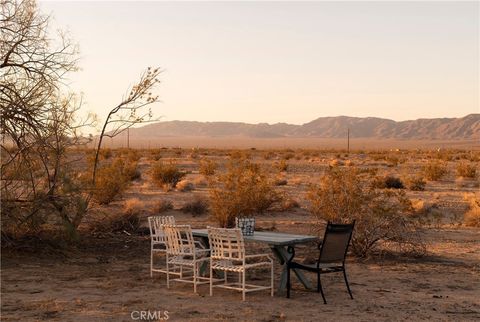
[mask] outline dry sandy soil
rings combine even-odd
[[[208,286],[200,286],[198,295],[194,294],[191,285],[176,283],[167,291],[165,276],[157,273],[152,280],[149,274],[149,238],[144,229],[137,235],[83,232],[77,244],[59,249],[50,246],[30,244],[24,249],[2,249],[1,320],[6,321],[133,321],[131,314],[135,311],[167,311],[170,321],[317,321],[321,320],[352,321],[398,321],[402,320],[475,321],[480,319],[480,228],[466,228],[460,223],[467,206],[462,195],[478,190],[478,186],[456,185],[454,174],[438,182],[428,182],[426,191],[408,193],[411,198],[434,204],[441,215],[430,225],[425,227],[425,237],[428,244],[428,254],[420,259],[396,255],[374,256],[365,260],[349,257],[347,267],[355,300],[349,298],[340,275],[330,274],[323,278],[328,305],[324,305],[318,293],[304,290],[299,284],[295,284],[291,299],[286,299],[285,294],[277,293],[272,299],[266,291],[247,294],[247,302],[241,302],[241,294],[227,290],[216,290],[213,297],[208,296]],[[257,218],[257,226],[278,231],[311,234],[312,219],[305,208],[305,191],[309,182],[315,182],[319,168],[329,163],[329,157],[318,157],[289,161],[289,170],[281,176],[289,182],[280,188],[303,207],[279,213],[268,214]],[[98,208],[86,220],[87,224],[98,213],[121,211],[125,200],[137,197],[145,206],[143,226],[154,202],[161,199],[173,201],[175,209],[167,213],[175,216],[178,222],[191,224],[195,228],[202,228],[210,224],[208,215],[194,216],[180,212],[179,208],[196,196],[205,196],[207,188],[199,184],[190,192],[173,191],[167,192],[153,186],[145,173],[151,161],[143,157],[139,164],[143,178],[135,182],[122,198],[108,206]],[[187,156],[178,159],[179,166],[192,171],[186,178],[192,182],[200,182],[196,161]],[[377,167],[383,172],[401,174],[406,164],[393,167],[384,162],[369,160],[367,165]],[[247,244],[250,252],[271,252],[265,245]],[[256,283],[268,280],[268,273],[261,271],[252,275]],[[313,245],[306,245],[299,250],[301,256],[312,256]],[[276,263],[276,281],[278,282],[281,270],[280,264]],[[354,161],[359,164],[365,161],[358,155]]]

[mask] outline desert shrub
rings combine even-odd
[[[448,172],[447,165],[447,163],[439,160],[431,160],[427,162],[427,164],[422,168],[423,176],[428,180],[435,181],[439,180],[445,176]]]
[[[172,162],[166,164],[162,162],[158,162],[153,165],[151,172],[151,178],[158,186],[166,188],[175,188],[177,184],[187,173],[180,171],[176,164]]]
[[[141,174],[139,170],[138,169],[138,163],[134,161],[128,161],[130,162],[125,162],[123,166],[123,174],[127,180],[131,181],[136,180],[141,178]]]
[[[279,178],[275,180],[274,184],[277,186],[283,186],[288,184],[288,181],[285,179]]]
[[[470,205],[469,210],[465,213],[464,218],[464,223],[466,226],[473,227],[480,227],[480,196],[478,195],[471,195],[466,198]]]
[[[210,191],[210,209],[213,219],[215,219],[221,227],[231,227],[234,225],[235,217],[243,215],[253,215],[259,213],[263,213],[276,203],[281,199],[279,193],[275,190],[273,181],[269,180],[265,171],[261,169],[259,165],[251,162],[245,159],[233,159],[228,163],[226,173],[217,177],[216,184]]]
[[[287,152],[289,153],[284,154],[283,158],[286,160],[289,160],[295,157],[295,154],[291,152]]]
[[[412,191],[423,191],[425,190],[426,182],[420,175],[410,175],[404,177],[403,180],[404,181],[407,188]]]
[[[300,205],[296,200],[289,198],[285,199],[280,203],[279,211],[286,211],[291,210],[296,208],[300,208]]]
[[[105,159],[110,159],[113,155],[112,150],[109,148],[104,148],[100,150],[100,158]]]
[[[385,176],[383,177],[376,177],[373,181],[373,183],[376,188],[385,189],[403,189],[404,187],[402,180],[396,177],[390,176]]]
[[[186,179],[179,181],[176,186],[177,190],[179,191],[186,192],[194,190],[194,186],[193,183],[188,180],[184,180]]]
[[[102,222],[97,222],[96,225],[95,230],[105,232],[128,232],[130,233],[135,232],[139,229],[140,225],[140,217],[143,211],[143,203],[138,199],[134,198],[126,201],[124,207],[123,212],[119,214],[111,214],[104,218]]]
[[[210,176],[214,175],[217,168],[217,164],[212,160],[208,159],[204,159],[200,161],[199,172],[201,174],[206,176]]]
[[[337,159],[334,159],[330,161],[329,164],[330,167],[342,166],[345,163],[341,160]]]
[[[444,213],[441,210],[438,204],[434,202],[428,202],[424,200],[419,199],[419,200],[412,200],[412,206],[419,220],[423,224],[430,224],[434,223],[438,227],[440,226],[441,222],[444,217]]]
[[[134,149],[128,149],[126,155],[128,161],[131,162],[138,162],[140,160],[141,156],[141,155],[138,150]]]
[[[310,211],[318,219],[336,222],[349,222],[356,220],[355,230],[352,239],[352,252],[361,257],[368,255],[381,241],[397,245],[402,250],[423,251],[424,245],[418,235],[417,222],[412,215],[413,211],[410,201],[403,190],[377,189],[368,175],[362,175],[355,167],[342,168],[334,167],[329,169],[321,179],[320,184],[311,187],[307,197],[311,203]]]
[[[94,200],[100,204],[108,204],[112,201],[125,190],[128,184],[127,180],[123,173],[123,167],[119,166],[118,163],[111,163],[113,164],[104,167],[97,170],[97,172],[94,190],[92,195]]]
[[[275,153],[271,151],[268,151],[263,154],[263,158],[266,160],[269,160],[275,157],[276,155]]]
[[[281,172],[286,172],[288,169],[288,164],[286,160],[284,159],[283,159],[278,162],[275,163],[275,167]]]
[[[182,208],[183,212],[191,214],[195,216],[204,214],[208,212],[208,201],[202,198],[195,198],[194,200],[185,204]]]
[[[169,200],[158,200],[154,205],[153,209],[154,213],[159,214],[173,209],[173,203]]]
[[[456,171],[457,178],[458,177],[471,178],[475,178],[476,176],[476,165],[463,161],[462,161],[457,164]]]

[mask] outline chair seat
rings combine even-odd
[[[288,265],[292,268],[296,268],[305,270],[315,272],[319,269],[317,269],[317,263],[309,264],[304,264],[296,262],[292,262]],[[342,263],[319,263],[318,267],[322,272],[322,270],[329,271],[335,271],[339,269],[342,269]]]
[[[265,266],[270,266],[272,262],[259,262],[247,264],[243,265],[242,263],[235,264],[231,261],[225,260],[216,260],[218,261],[213,260],[211,263],[212,267],[212,269],[216,270],[220,270],[234,272],[242,272],[249,268]]]
[[[198,256],[195,260],[190,256],[185,256],[177,255],[179,256],[175,256],[169,257],[168,262],[170,264],[183,265],[192,266],[199,262],[200,261],[204,261],[209,260],[209,257],[202,257],[198,258]]]

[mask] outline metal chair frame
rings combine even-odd
[[[148,218],[151,241],[150,268],[150,276],[153,277],[153,272],[167,273],[166,266],[166,243],[164,231],[162,226],[166,224],[175,224],[175,218],[172,216],[152,216]],[[164,268],[154,268],[154,254],[165,254],[165,264]],[[181,275],[181,272],[175,272],[175,274]]]
[[[197,285],[203,284],[207,284],[211,281],[211,277],[206,277],[200,276],[200,268],[202,264],[211,260],[208,256],[210,252],[210,249],[201,248],[203,245],[198,241],[194,240],[190,225],[167,225],[162,226],[165,232],[166,244],[167,288],[170,288],[170,281],[193,283],[194,289],[194,293],[197,293]],[[169,275],[174,274],[170,270],[171,267],[180,267],[181,271],[180,278],[171,279]],[[186,273],[191,272],[192,276],[185,276],[181,273]],[[187,270],[183,270],[183,267],[187,267]]]
[[[317,292],[321,293],[324,303],[327,304],[320,278],[321,274],[339,272],[343,272],[343,274],[346,286],[351,299],[354,299],[347,278],[345,266],[345,261],[353,232],[355,221],[350,224],[334,224],[328,221],[323,240],[318,246],[319,254],[317,262],[313,265],[302,264],[297,262],[292,262],[296,252],[293,247],[289,247],[288,252],[292,255],[287,263],[287,298],[290,298],[291,283],[290,280],[290,270],[294,268],[316,273],[317,275]],[[327,247],[330,247],[330,236],[335,234],[343,234],[348,235],[348,240],[342,253],[332,255],[328,253]]]
[[[210,296],[213,296],[213,287],[237,290],[242,292],[242,300],[245,301],[246,293],[250,292],[270,289],[272,297],[274,294],[274,282],[273,259],[267,254],[246,255],[245,250],[245,245],[243,236],[240,228],[229,229],[208,227],[208,237],[211,250],[210,261]],[[271,281],[270,286],[255,285],[246,283],[246,274],[247,270],[258,267],[266,267],[270,267],[271,273]],[[213,285],[214,279],[212,278],[214,270],[224,272],[223,284],[219,284]],[[238,282],[228,282],[228,272],[238,273]],[[256,262],[249,261],[255,258],[263,258],[264,261]]]

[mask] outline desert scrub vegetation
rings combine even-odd
[[[217,163],[212,160],[208,159],[201,159],[199,165],[199,173],[205,176],[212,176],[214,175],[217,168]]]
[[[405,188],[403,183],[401,179],[396,177],[387,175],[388,176],[378,176],[374,178],[373,183],[376,188],[385,189],[403,189]]]
[[[348,222],[357,221],[352,239],[352,251],[356,256],[364,257],[371,253],[381,242],[396,246],[402,251],[409,251],[420,253],[424,252],[424,245],[420,237],[416,218],[413,215],[413,209],[410,201],[403,190],[383,189],[376,188],[370,176],[353,167],[344,168],[332,167],[327,171],[318,184],[311,187],[308,194],[308,198],[310,202],[310,211],[317,219],[335,222]]]
[[[208,201],[205,199],[200,197],[196,197],[191,201],[187,203],[181,208],[182,212],[186,213],[191,214],[194,216],[202,215],[208,212]]]
[[[235,217],[243,216],[247,215],[250,216],[263,213],[281,200],[281,196],[275,189],[274,181],[269,178],[266,172],[257,164],[243,158],[233,159],[228,162],[226,173],[218,176],[215,181],[211,183],[213,186],[209,193],[210,200],[209,204],[212,217],[222,227],[233,227],[235,222]]]
[[[126,200],[122,213],[109,213],[104,217],[99,220],[97,219],[91,227],[91,231],[95,233],[116,233],[121,232],[134,233],[138,231],[140,227],[140,218],[144,210],[144,204],[140,200],[136,198]]]
[[[457,177],[470,178],[476,178],[476,173],[477,167],[476,163],[470,163],[466,161],[459,161],[456,167],[456,173]]]
[[[166,163],[159,161],[154,164],[151,169],[151,178],[155,184],[156,184],[160,187],[164,188],[165,190],[169,190],[175,188],[177,184],[182,178],[186,176],[186,173],[182,171],[178,168],[177,164],[173,162]]]
[[[469,203],[469,210],[465,213],[464,218],[464,223],[466,226],[473,227],[480,227],[480,194],[476,193],[478,194],[474,194],[466,195],[465,198]]]
[[[427,183],[426,182],[421,175],[417,174],[418,175],[413,174],[415,175],[407,175],[403,177],[403,181],[408,189],[412,191],[424,191]]]
[[[287,160],[283,159],[275,163],[275,167],[281,172],[286,172],[288,169],[288,165]]]
[[[443,178],[448,172],[447,164],[445,161],[437,160],[429,160],[422,168],[422,173],[424,177],[428,180],[433,181],[437,181]]]
[[[155,202],[153,206],[153,210],[154,214],[160,214],[167,211],[175,209],[174,208],[173,203],[169,200],[162,199]]]
[[[194,190],[195,187],[193,183],[185,178],[177,183],[176,188],[179,191],[184,192],[188,192]]]

